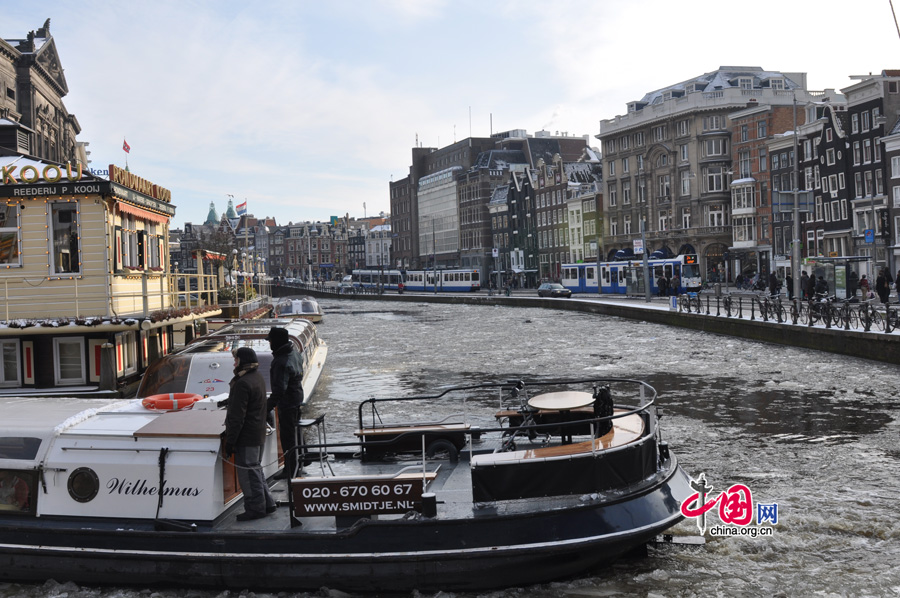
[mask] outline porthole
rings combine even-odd
[[[68,491],[70,495],[75,501],[83,503],[88,502],[95,498],[99,491],[99,479],[96,473],[90,468],[83,467],[73,471],[69,477],[68,482]]]

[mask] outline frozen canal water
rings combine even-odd
[[[754,502],[778,503],[778,522],[772,537],[707,538],[706,546],[652,546],[646,559],[623,561],[579,579],[481,594],[495,598],[589,596],[900,596],[900,477],[900,409],[897,366],[608,317],[545,309],[325,300],[326,320],[318,329],[330,346],[328,364],[309,412],[326,415],[330,441],[341,427],[355,425],[357,403],[366,397],[420,393],[438,386],[496,379],[609,376],[643,378],[659,390],[664,435],[690,475],[704,473],[715,494],[737,483],[751,488]],[[150,590],[48,585],[0,585],[0,598],[50,596],[120,598],[151,596]],[[233,587],[227,592],[160,590],[155,595],[206,598],[248,595]],[[693,519],[674,528],[677,535],[697,535]],[[714,510],[709,519],[719,523]]]

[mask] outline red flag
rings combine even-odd
[[[130,153],[130,147],[126,140],[125,141],[123,137],[123,148],[122,148],[126,153]]]

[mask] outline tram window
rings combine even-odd
[[[589,280],[594,280],[595,276],[595,269],[593,268],[587,268],[586,271],[586,278]]]
[[[624,270],[620,270],[619,275],[619,282],[624,282],[625,280],[625,275]]]
[[[609,270],[605,269],[602,269],[602,273],[603,279],[606,283],[610,281]]]
[[[472,273],[472,281],[475,282],[479,281],[479,274],[477,271]]]

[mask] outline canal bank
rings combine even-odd
[[[655,298],[650,302],[637,298],[574,297],[570,299],[556,299],[517,295],[508,297],[501,295],[489,296],[485,293],[445,294],[387,292],[383,294],[341,294],[313,289],[302,289],[279,287],[279,296],[308,295],[323,298],[336,298],[360,301],[374,300],[395,302],[482,305],[495,305],[513,307],[539,307],[557,310],[590,313],[663,324],[746,339],[829,352],[900,365],[900,333],[869,332],[769,321],[763,321],[758,313],[754,314],[747,303],[741,311],[741,316],[726,316],[723,307],[717,306],[715,297],[708,297],[710,315],[706,315],[707,297],[703,297],[704,313],[700,314],[671,310],[667,301]]]

